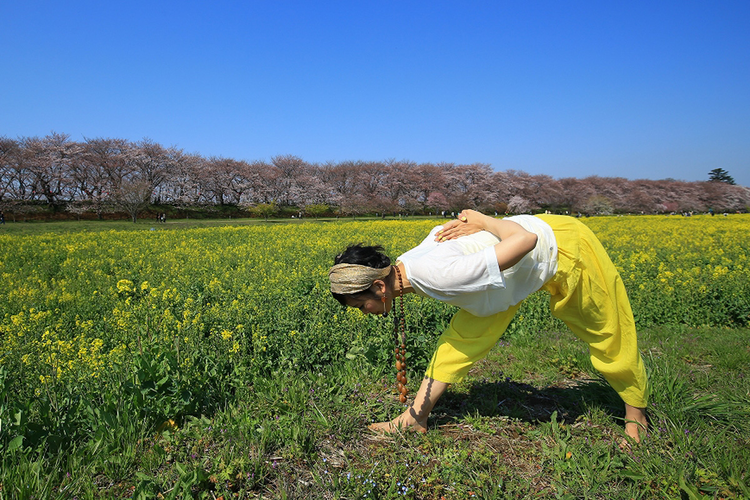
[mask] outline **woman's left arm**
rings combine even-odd
[[[458,220],[449,221],[436,235],[437,241],[446,241],[484,230],[489,232],[498,237],[501,241],[494,247],[500,269],[504,270],[516,264],[528,253],[535,248],[537,241],[537,235],[524,229],[521,225],[511,221],[490,217],[473,210],[463,210],[459,215]]]

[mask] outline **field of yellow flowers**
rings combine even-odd
[[[390,364],[391,331],[387,322],[339,307],[327,290],[327,271],[334,255],[351,242],[380,243],[393,258],[418,243],[438,220],[407,221],[336,221],[293,225],[277,224],[180,230],[81,232],[22,236],[0,234],[0,453],[42,448],[52,455],[91,438],[101,422],[115,422],[124,412],[150,428],[217,411],[267,374],[311,372],[356,359],[375,367]],[[602,241],[624,279],[639,328],[667,325],[743,327],[750,325],[750,215],[722,217],[641,216],[584,219]],[[454,312],[450,306],[411,296],[407,302],[412,379],[426,364],[435,340]],[[528,299],[506,335],[522,331],[559,331],[563,326],[550,317],[543,294]]]

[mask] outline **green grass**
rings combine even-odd
[[[649,434],[643,443],[623,452],[618,446],[623,438],[622,407],[616,394],[593,373],[582,344],[569,333],[518,334],[502,340],[463,382],[451,388],[434,409],[428,434],[381,437],[367,432],[366,424],[396,416],[402,409],[391,388],[390,376],[361,360],[342,360],[323,373],[280,373],[251,381],[219,410],[157,430],[127,413],[119,414],[69,453],[53,454],[20,448],[2,455],[2,498],[107,498],[112,497],[219,498],[522,498],[750,498],[750,373],[750,329],[691,329],[676,327],[641,331],[642,347],[653,387]],[[564,353],[565,362],[553,361],[553,353]],[[530,357],[540,362],[530,367]]]
[[[249,225],[283,223],[311,222],[309,219],[271,220],[267,222],[262,219],[171,219],[164,223],[159,223],[150,219],[140,219],[135,223],[129,220],[79,221],[62,221],[44,222],[43,221],[8,223],[0,226],[0,234],[32,235],[53,233],[54,234],[82,232],[121,231],[178,230],[194,228]]]
[[[82,232],[119,231],[181,230],[195,228],[259,225],[296,224],[313,222],[326,223],[355,220],[359,221],[400,220],[437,220],[441,218],[425,216],[393,217],[354,217],[349,216],[340,218],[328,217],[313,218],[309,217],[300,218],[271,218],[267,221],[261,218],[169,218],[166,223],[160,223],[150,218],[140,218],[135,224],[129,219],[93,221],[86,220],[80,221],[40,221],[14,222],[6,220],[5,224],[0,225],[0,234],[23,235],[60,234]]]
[[[617,395],[592,369],[585,345],[550,319],[543,294],[528,300],[516,321],[486,359],[477,364],[464,381],[450,388],[434,409],[427,435],[377,436],[367,431],[368,423],[392,418],[404,410],[395,397],[388,324],[342,311],[316,281],[325,280],[326,263],[314,276],[281,282],[288,272],[316,268],[318,254],[328,262],[335,241],[324,232],[353,232],[349,225],[314,224],[286,232],[285,221],[191,220],[150,221],[7,223],[0,231],[22,237],[4,239],[5,282],[2,327],[18,341],[18,353],[56,352],[47,342],[72,342],[76,350],[96,338],[127,343],[127,357],[110,372],[76,385],[13,357],[0,370],[0,500],[20,498],[421,498],[425,499],[508,498],[750,498],[750,328],[662,326],[639,329],[640,345],[653,388],[649,434],[642,444],[623,450],[623,407]],[[407,299],[410,367],[424,366],[450,311],[434,301]],[[225,232],[196,230],[155,235],[126,233],[121,231],[163,231],[245,224],[273,227],[282,231],[231,230]],[[232,359],[220,332],[226,327],[249,344]],[[633,296],[664,310],[657,294],[635,288]],[[288,258],[263,245],[303,246],[303,251]],[[247,282],[250,258],[265,279]],[[119,291],[119,279],[132,279],[136,291]],[[112,231],[109,236],[75,237],[82,232]],[[160,292],[152,295],[138,286],[148,280]],[[235,251],[249,236],[254,240],[248,251]],[[36,382],[41,373],[54,379],[50,384]],[[90,352],[79,359],[98,359]]]

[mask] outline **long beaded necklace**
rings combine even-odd
[[[394,334],[396,342],[395,353],[395,364],[397,372],[397,389],[399,393],[399,399],[401,403],[405,403],[407,399],[408,389],[406,386],[407,382],[406,371],[406,356],[405,333],[405,321],[403,291],[403,280],[398,266],[394,266],[399,284],[398,296],[400,305],[400,315],[394,314]]]

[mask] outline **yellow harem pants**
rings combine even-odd
[[[542,287],[551,294],[550,306],[552,314],[566,323],[576,336],[588,344],[592,363],[627,404],[642,408],[647,406],[649,387],[644,365],[637,346],[637,337],[633,315],[623,283],[615,267],[600,242],[587,226],[572,217],[551,215],[538,215],[553,228],[558,247],[558,269],[554,277]],[[445,383],[456,383],[463,379],[475,362],[485,357],[506,329],[519,307],[520,303],[509,309],[487,317],[477,317],[462,309],[455,314],[449,326],[438,340],[437,348],[427,369],[426,376]]]

